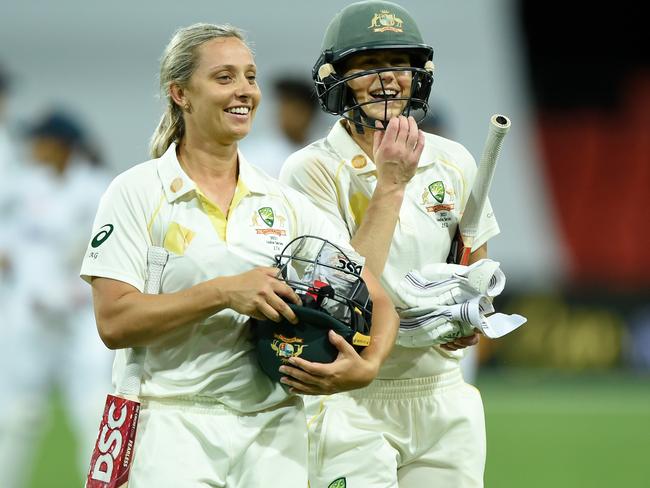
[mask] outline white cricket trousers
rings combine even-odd
[[[205,488],[209,487],[250,488],[277,486],[289,488],[305,488],[307,484],[308,435],[302,399],[295,397],[278,406],[257,413],[245,414],[235,412],[220,404],[208,404],[189,401],[142,401],[133,461],[128,488]]]
[[[335,485],[351,488],[482,488],[486,453],[486,443],[484,413],[480,393],[476,388],[464,382],[459,369],[439,376],[400,380],[376,380],[366,388],[323,398],[319,415],[309,420],[310,440],[310,488],[328,488],[336,479],[346,479]]]

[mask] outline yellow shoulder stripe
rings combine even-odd
[[[152,243],[152,244],[156,244],[153,238],[152,231],[153,224],[160,210],[165,199],[165,195],[166,194],[162,193],[158,205],[154,211],[147,225],[147,230]]]

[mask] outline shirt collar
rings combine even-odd
[[[344,127],[344,119],[340,119],[335,124],[326,138],[328,142],[345,162],[348,167],[357,174],[364,174],[374,172],[376,168],[375,164],[368,158],[363,150],[354,140]]]
[[[158,171],[159,177],[162,183],[164,192],[168,202],[172,202],[192,191],[198,190],[196,184],[185,172],[179,163],[176,151],[177,143],[172,143],[164,154],[159,158],[158,167]],[[239,179],[238,184],[243,184],[246,189],[252,193],[267,194],[266,183],[258,173],[255,168],[248,163],[238,150],[239,174]]]
[[[177,199],[196,189],[196,185],[183,170],[178,160],[176,152],[177,143],[172,143],[164,154],[160,158],[158,164],[158,173],[162,183],[164,192],[168,202],[172,202]]]
[[[353,171],[358,174],[364,174],[376,171],[376,167],[373,161],[369,158],[344,127],[344,119],[339,119],[331,130],[326,139],[327,141],[345,161],[346,165]],[[431,144],[426,144],[418,163],[418,167],[423,167],[435,163],[438,158],[434,149]]]

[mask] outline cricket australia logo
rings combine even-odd
[[[268,227],[272,227],[274,223],[274,218],[275,218],[273,209],[270,207],[263,207],[259,209],[258,208],[258,213],[264,222]]]
[[[373,32],[383,32],[387,31],[403,33],[403,20],[399,18],[388,10],[382,9],[372,17],[371,23],[368,28],[373,30]]]
[[[428,189],[431,194],[438,203],[442,203],[444,201],[445,191],[445,187],[443,181],[438,181],[431,183],[428,187]]]
[[[286,217],[276,214],[272,207],[266,206],[260,208],[252,214],[251,221],[252,226],[256,227],[256,234],[261,235],[286,236]]]
[[[424,190],[422,194],[422,204],[427,213],[433,213],[437,221],[443,224],[444,228],[449,226],[451,212],[455,208],[454,200],[454,192],[452,188],[447,188],[442,180],[438,180],[428,185]],[[447,195],[447,203],[444,203]]]
[[[346,488],[346,479],[347,478],[343,477],[335,480],[327,486],[329,487],[327,488]]]
[[[279,358],[285,363],[291,357],[296,357],[301,355],[305,346],[303,343],[304,339],[297,337],[288,338],[280,334],[274,334],[274,339],[270,346]]]

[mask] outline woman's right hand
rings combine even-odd
[[[377,170],[377,180],[378,184],[405,186],[415,174],[424,145],[424,133],[419,129],[415,120],[412,116],[406,117],[401,115],[391,119],[388,123],[386,130],[375,130],[373,142],[373,157]],[[375,126],[380,127],[381,122],[377,121]]]
[[[301,305],[300,299],[293,289],[284,282],[277,278],[278,269],[271,267],[259,267],[242,274],[220,278],[221,282],[219,287],[224,296],[226,308],[230,308],[242,314],[261,320],[269,319],[275,322],[280,322],[284,316],[291,323],[297,324],[298,320],[294,313],[286,302]]]

